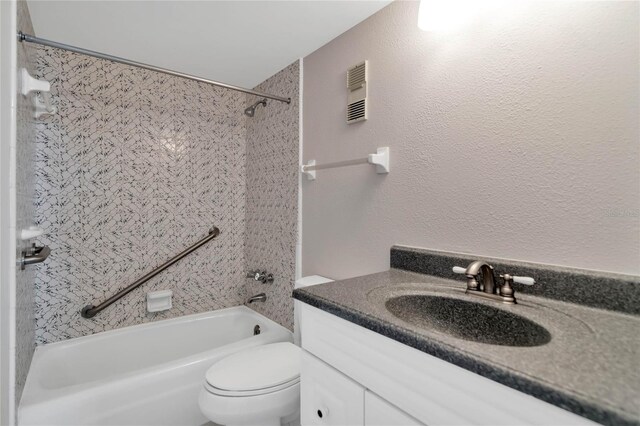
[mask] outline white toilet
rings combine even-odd
[[[244,349],[217,362],[206,372],[206,383],[200,393],[199,400],[200,409],[207,418],[215,423],[228,426],[243,425],[251,425],[280,426],[283,419],[295,417],[299,410],[300,400],[300,347],[288,342],[280,342]]]
[[[205,384],[199,394],[199,406],[205,417],[217,424],[228,426],[276,426],[299,423],[300,397],[300,366],[301,348],[289,342],[279,342],[245,349],[223,358],[210,367],[206,374]],[[315,276],[299,279],[295,287],[299,287],[333,281],[324,277]],[[300,325],[295,317],[296,333],[295,341],[299,342]]]

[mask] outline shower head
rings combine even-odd
[[[249,117],[253,117],[255,113],[255,111],[258,105],[263,104],[261,105],[266,106],[267,102],[267,98],[263,98],[265,99],[260,100],[244,110],[244,114],[248,116]]]

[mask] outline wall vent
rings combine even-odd
[[[349,123],[358,121],[366,119],[366,98],[358,101],[348,104],[347,109],[347,122]]]
[[[348,90],[347,111],[347,123],[350,124],[357,122],[362,121],[367,119],[367,111],[368,107],[367,100],[367,87],[368,61],[365,61],[350,68],[347,72],[347,86]]]

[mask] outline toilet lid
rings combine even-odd
[[[214,364],[206,373],[206,380],[209,385],[220,390],[235,391],[250,391],[275,387],[299,379],[300,371],[300,348],[289,342],[279,342],[245,349],[222,359]]]

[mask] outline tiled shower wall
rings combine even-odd
[[[243,94],[179,78],[130,67],[51,48],[38,48],[38,74],[52,83],[53,101],[60,112],[39,122],[37,136],[37,219],[48,233],[44,242],[53,249],[50,258],[39,270],[36,287],[36,337],[39,344],[81,336],[119,327],[241,304],[246,297],[245,276],[245,178],[246,118],[243,114],[247,97]],[[96,304],[203,237],[212,225],[220,227],[221,235],[91,319],[81,318],[79,311],[85,304]],[[161,289],[173,290],[173,309],[157,314],[146,313],[145,292]]]
[[[19,231],[34,225],[35,212],[34,205],[34,181],[35,155],[33,142],[35,138],[35,126],[32,114],[33,110],[30,100],[18,93],[17,97],[16,134],[16,222],[17,237],[16,246],[19,252],[28,247],[33,240],[24,241],[19,239]],[[35,346],[34,293],[34,285],[36,277],[36,267],[30,267],[22,270],[18,267],[16,271],[16,318],[15,331],[16,335],[15,362],[15,401],[17,405],[21,397]],[[17,60],[18,70],[25,67],[31,75],[35,75],[36,55],[34,47],[18,42],[17,53]],[[17,1],[17,30],[33,35],[33,29],[26,1]]]
[[[291,97],[291,105],[269,100],[266,108],[259,106],[254,117],[247,119],[247,154],[246,158],[247,184],[246,238],[245,253],[247,268],[263,270],[274,274],[274,284],[263,284],[248,280],[249,295],[265,292],[267,296],[266,303],[253,303],[250,307],[293,330],[293,302],[291,298],[295,277],[298,201],[299,127],[299,95],[300,65],[297,61],[257,86],[257,90]],[[257,98],[249,95],[247,102],[252,105]]]

